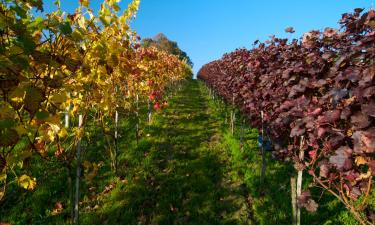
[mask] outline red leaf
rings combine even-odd
[[[293,27],[287,27],[285,30],[285,32],[290,33],[294,33],[295,31]]]
[[[340,119],[341,111],[339,110],[331,110],[326,112],[321,116],[319,116],[317,121],[320,125],[321,124],[333,123],[339,119]]]
[[[324,36],[328,38],[331,38],[338,33],[338,30],[336,29],[330,28],[326,28],[324,31]]]
[[[368,104],[366,104],[362,105],[362,112],[369,116],[374,117],[375,117],[375,101],[372,101]]]
[[[154,104],[154,109],[156,110],[160,110],[161,108],[161,106],[159,102],[158,102]]]
[[[309,151],[308,153],[310,157],[311,158],[315,158],[317,153],[317,150],[311,150],[313,151]]]
[[[334,155],[329,158],[329,162],[333,164],[338,170],[349,169],[351,168],[351,162],[352,162],[350,158],[352,154],[352,149],[347,146],[343,146],[341,147],[335,151],[335,155]]]
[[[374,153],[375,151],[375,127],[373,127],[366,131],[358,131],[354,133],[352,137],[354,141],[354,150],[356,153],[360,153],[364,152],[369,153]]]
[[[320,171],[319,176],[321,177],[328,178],[329,172],[329,166],[325,163],[324,165],[323,163],[320,167]]]
[[[361,112],[358,112],[352,116],[351,117],[351,123],[353,124],[353,128],[357,130],[360,129],[362,129],[368,127],[371,123],[368,116],[365,114]]]

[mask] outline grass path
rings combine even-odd
[[[135,117],[121,114],[118,171],[116,175],[111,171],[109,155],[102,130],[94,126],[89,129],[91,137],[85,139],[83,147],[84,170],[81,182],[80,225],[88,225],[217,225],[232,224],[287,225],[291,224],[290,177],[297,175],[292,165],[279,162],[272,159],[271,154],[267,154],[267,170],[264,184],[260,184],[261,159],[257,140],[259,131],[245,126],[241,129],[241,119],[238,118],[234,135],[229,132],[228,119],[231,108],[220,101],[210,99],[207,88],[198,81],[191,80],[184,83],[176,94],[168,99],[170,106],[154,115],[151,125],[145,124],[147,107],[146,103],[142,103],[142,111],[140,140],[138,144],[134,137]],[[4,221],[13,225],[34,224],[69,224],[71,216],[68,204],[69,194],[67,182],[68,174],[66,168],[56,161],[45,161],[35,157],[30,162],[32,173],[38,178],[38,188],[31,192],[22,190],[15,184],[9,188],[7,199],[0,204],[0,224]],[[312,194],[319,204],[318,212],[310,214],[303,210],[301,216],[302,224],[317,225],[354,225],[358,224],[341,203],[319,188],[312,188]],[[304,189],[308,189],[310,177],[304,176]],[[54,212],[58,202],[62,207],[60,211]],[[371,204],[374,205],[375,193],[371,193]]]
[[[151,126],[143,132],[145,137],[133,152],[124,153],[121,157],[120,165],[126,165],[122,170],[126,178],[111,191],[103,207],[92,222],[96,221],[100,223],[117,224],[250,224],[248,207],[244,194],[244,189],[240,182],[234,180],[229,159],[222,141],[221,120],[217,118],[209,105],[207,93],[202,93],[205,89],[196,81],[190,81],[170,100],[168,109],[156,116],[155,120]]]
[[[230,110],[224,105],[212,100],[203,84],[197,81],[187,81],[179,92],[169,100],[170,107],[156,115],[151,126],[143,131],[143,138],[138,147],[132,148],[121,155],[121,165],[126,166],[121,169],[125,181],[116,187],[105,200],[104,206],[98,212],[100,224],[156,224],[160,225],[185,224],[199,225],[244,224],[262,224],[266,225],[281,224],[291,224],[290,183],[290,177],[295,175],[295,171],[292,166],[281,163],[271,159],[271,154],[267,156],[267,164],[266,179],[264,185],[260,185],[259,180],[261,165],[261,158],[257,144],[258,133],[256,129],[246,128],[244,148],[240,148],[240,128],[238,122],[234,137],[230,134],[227,122]],[[320,200],[322,194],[321,189],[317,188],[313,190],[314,197],[319,200],[320,207],[317,213],[309,214],[305,211],[302,212],[302,224],[336,224],[355,225],[356,223],[341,205],[329,195]],[[309,182],[304,182],[305,189]]]

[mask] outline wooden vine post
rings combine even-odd
[[[291,179],[291,189],[292,209],[292,213],[293,217],[292,218],[293,225],[300,225],[301,215],[301,210],[297,203],[298,199],[301,195],[302,191],[303,170],[301,167],[298,171],[297,176],[297,182],[294,176]],[[303,147],[304,143],[304,136],[301,136],[300,140],[299,153],[299,158],[300,162],[303,162],[304,156],[304,151]]]
[[[72,173],[72,169],[70,165],[68,165],[67,168],[68,177],[67,179],[69,195],[68,203],[69,207],[71,220],[74,220],[74,212],[73,201],[74,203],[73,196],[73,188]],[[70,123],[69,118],[70,120],[69,114],[70,110],[70,106],[69,104],[66,108],[66,111],[64,117],[64,126],[67,130],[70,126]],[[70,98],[70,95],[69,96]]]
[[[302,190],[302,183],[303,169],[299,169],[301,170],[298,170],[297,181],[296,193],[297,199],[300,197]],[[304,142],[304,136],[301,136],[300,141],[300,147],[299,158],[301,162],[303,162],[304,156],[304,152],[303,148]],[[297,206],[297,225],[300,225],[300,221],[301,211],[300,207]]]
[[[113,168],[116,175],[117,173],[117,169],[118,147],[118,136],[119,138],[118,130],[119,116],[118,109],[118,105],[116,104],[115,114],[114,123],[114,149],[113,164]],[[119,93],[119,87],[117,86],[116,85],[114,89],[115,93]]]
[[[114,140],[115,144],[114,157],[114,166],[113,164],[115,174],[117,174],[117,165],[118,149],[118,125],[119,115],[117,109],[115,112],[115,125]]]
[[[298,209],[297,203],[296,180],[294,176],[292,177],[291,178],[291,192],[292,208],[292,225],[296,225],[297,223],[297,207]]]
[[[64,118],[64,122],[65,128],[69,128],[69,116],[70,106],[68,106],[67,105],[65,114]]]
[[[68,203],[68,207],[70,211],[70,216],[71,220],[74,220],[74,212],[73,201],[74,203],[73,196],[73,188],[72,173],[72,169],[69,164],[67,167],[68,177],[68,186],[69,196]],[[69,117],[70,105],[68,105],[64,114],[64,126],[68,131],[70,124]]]
[[[234,98],[234,94],[232,97],[232,107],[230,124],[231,130],[231,134],[234,135],[235,123],[236,118],[235,113]]]
[[[150,125],[151,124],[152,116],[152,105],[150,99],[148,99],[148,124]]]
[[[75,194],[74,215],[74,224],[79,224],[79,197],[80,193],[79,186],[80,182],[81,166],[81,138],[80,136],[77,142],[77,151],[76,155],[77,159],[76,174],[76,182],[75,187],[76,185]],[[78,128],[81,129],[82,127],[83,119],[82,115],[79,115],[79,121]]]

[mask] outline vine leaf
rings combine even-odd
[[[361,156],[357,156],[355,159],[355,162],[357,166],[366,165],[367,163],[367,159],[366,161],[365,157]]]
[[[351,117],[351,122],[355,128],[360,129],[362,129],[368,127],[371,123],[371,122],[368,116],[365,114],[361,112],[358,112],[352,116]]]
[[[27,175],[23,175],[18,178],[18,182],[19,186],[23,187],[24,189],[31,190],[35,189],[36,185],[36,178],[32,178]]]
[[[343,146],[341,147],[335,151],[335,155],[334,155],[329,158],[329,162],[334,165],[335,165],[338,170],[342,170],[347,169],[345,170],[351,169],[352,160],[350,158],[352,154],[352,149],[347,146]]]
[[[298,196],[297,203],[300,208],[304,208],[308,211],[311,212],[315,212],[317,210],[318,206],[318,204],[311,198],[311,194],[310,191],[304,191],[304,193],[303,191],[299,197]]]
[[[38,88],[34,87],[29,87],[28,89],[27,87],[24,103],[25,109],[32,115],[34,115],[38,110],[40,106],[41,102],[43,102],[44,98],[43,92]]]
[[[372,128],[366,131],[358,131],[353,134],[354,146],[354,151],[357,153],[364,153],[362,152],[370,153],[374,153],[375,151],[375,128]]]
[[[0,147],[9,147],[13,146],[18,143],[19,139],[19,136],[16,130],[12,129],[1,129],[0,132]]]
[[[290,33],[294,33],[295,31],[293,27],[287,27],[285,30],[285,32]]]
[[[80,4],[85,7],[88,8],[90,4],[90,1],[88,0],[80,0]]]

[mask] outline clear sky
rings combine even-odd
[[[270,35],[274,34],[279,37],[285,37],[292,38],[299,37],[305,32],[315,29],[323,29],[327,27],[339,28],[338,22],[342,13],[349,12],[358,7],[369,9],[375,0],[266,0],[145,0],[141,0],[140,9],[132,26],[142,37],[152,37],[159,33],[163,33],[170,39],[178,42],[181,49],[188,53],[194,64],[194,73],[198,71],[202,65],[216,59],[220,58],[224,53],[232,51],[240,47],[251,48],[252,43],[256,40],[266,40]],[[77,5],[78,0],[61,0],[63,10],[71,12]],[[297,33],[291,34],[284,33],[284,29],[289,26],[293,26]],[[51,10],[53,0],[44,0],[46,11]],[[101,0],[91,0],[93,8],[97,9]],[[130,0],[123,0],[121,4],[123,9]]]

